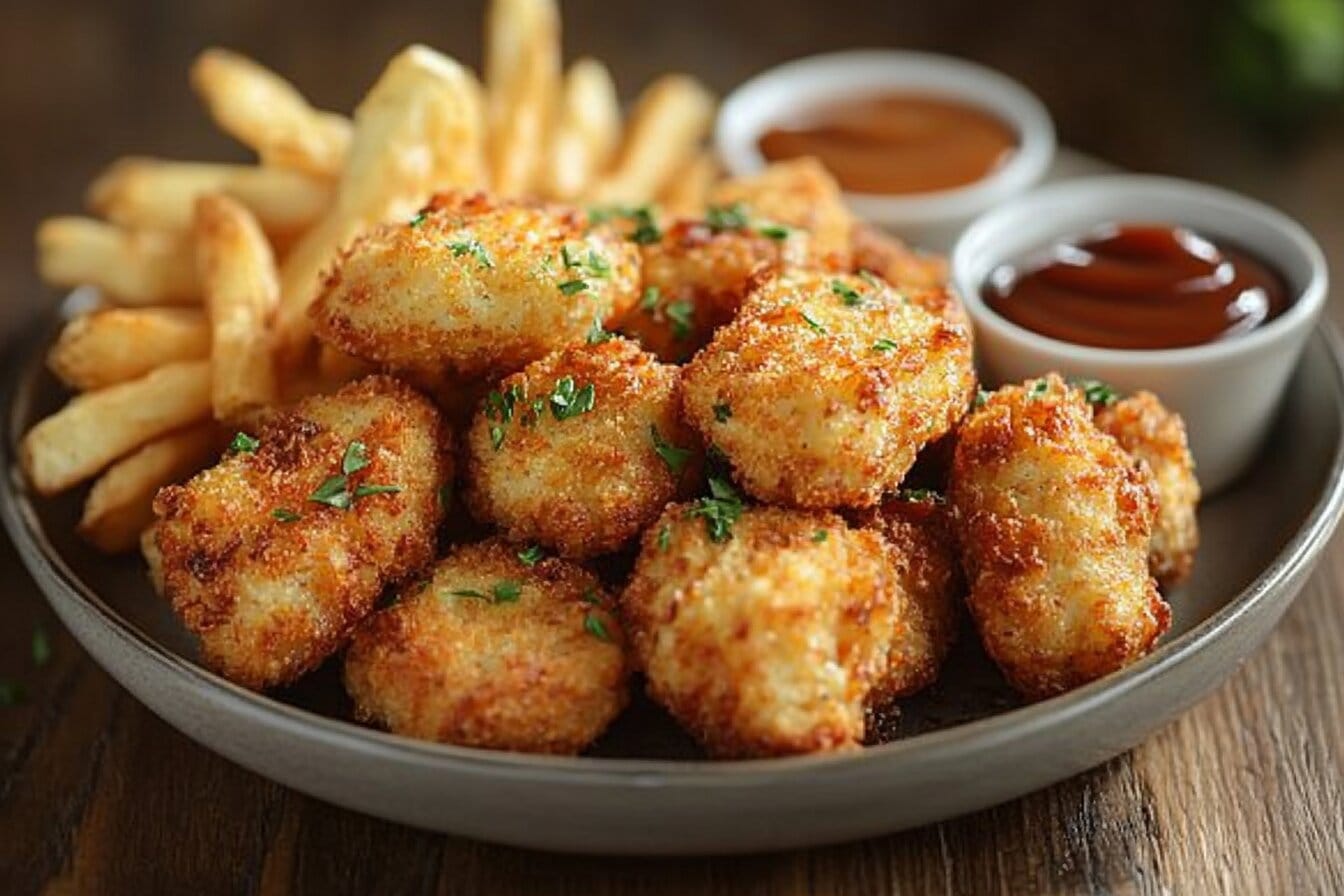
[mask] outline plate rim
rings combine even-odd
[[[1042,730],[1066,724],[1117,700],[1192,659],[1233,630],[1238,621],[1278,594],[1281,585],[1313,566],[1344,514],[1344,339],[1330,321],[1322,319],[1313,330],[1306,349],[1319,342],[1332,369],[1333,413],[1340,426],[1324,489],[1297,530],[1260,574],[1214,613],[1134,665],[1062,695],[953,726],[857,750],[786,757],[730,760],[688,760],[544,755],[496,751],[412,739],[303,709],[246,689],[171,651],[123,616],[77,576],[42,531],[31,501],[44,499],[30,492],[18,464],[19,427],[37,379],[45,374],[42,363],[54,326],[50,316],[11,343],[13,356],[6,366],[4,397],[8,407],[5,438],[0,439],[0,465],[8,472],[0,486],[0,518],[25,567],[50,605],[55,603],[52,588],[94,615],[105,630],[128,649],[136,650],[194,694],[203,688],[237,712],[302,739],[318,738],[346,751],[402,761],[437,764],[445,773],[475,774],[552,784],[595,784],[626,788],[767,786],[799,774],[844,774],[879,763],[899,762],[905,755],[937,751],[941,760],[953,761],[1041,734]]]

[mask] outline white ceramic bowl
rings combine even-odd
[[[857,216],[885,227],[918,246],[944,251],[972,218],[1036,184],[1048,170],[1055,152],[1055,132],[1044,105],[1020,84],[995,71],[963,60],[927,53],[891,50],[854,50],[799,59],[760,73],[732,91],[721,107],[715,133],[716,149],[730,174],[751,174],[767,165],[757,141],[768,129],[836,101],[891,91],[904,91],[961,100],[989,111],[1011,125],[1018,134],[1019,147],[998,169],[979,181],[960,188],[913,195],[846,194],[846,200]]]
[[[1095,377],[1126,391],[1149,388],[1184,416],[1201,483],[1208,495],[1230,484],[1252,461],[1269,427],[1289,376],[1326,302],[1328,274],[1322,250],[1299,224],[1267,205],[1222,189],[1172,178],[1136,175],[1108,175],[1068,181],[1035,190],[982,216],[959,238],[952,256],[952,276],[974,322],[982,376],[990,386],[1027,379],[1053,369],[1071,377]],[[981,288],[992,270],[1003,263],[1019,260],[1059,238],[1085,232],[1105,223],[1137,221],[1183,225],[1207,237],[1246,249],[1280,271],[1287,280],[1294,302],[1281,316],[1249,334],[1200,346],[1158,350],[1121,350],[1079,346],[1034,333],[996,314],[982,301]]]

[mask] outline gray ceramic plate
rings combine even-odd
[[[721,763],[705,762],[681,733],[651,705],[637,702],[589,757],[559,758],[504,754],[417,742],[366,729],[346,721],[341,689],[330,667],[290,692],[264,697],[239,688],[197,666],[192,643],[148,586],[136,559],[108,560],[82,545],[72,533],[82,495],[32,500],[15,465],[15,441],[30,423],[60,405],[64,395],[33,356],[13,370],[0,511],[23,559],[59,616],[99,663],[156,713],[195,740],[258,773],[333,803],[408,824],[505,843],[568,851],[644,853],[741,852],[819,844],[889,832],[993,805],[1077,773],[1130,748],[1216,686],[1265,637],[1298,592],[1342,513],[1344,386],[1340,344],[1330,329],[1316,332],[1296,373],[1262,460],[1243,482],[1207,505],[1200,514],[1205,541],[1192,582],[1172,596],[1174,624],[1156,652],[1135,666],[1063,697],[1019,707],[971,637],[964,637],[940,682],[883,723],[877,744],[845,755]]]

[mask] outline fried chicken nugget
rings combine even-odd
[[[576,209],[492,198],[485,194],[442,193],[410,222],[376,228],[356,240],[343,254],[311,309],[318,338],[351,355],[402,371],[448,371],[463,379],[506,375],[562,346],[580,343],[596,326],[620,317],[633,305],[639,291],[639,255],[636,247],[609,225],[590,225],[586,214]]]
[[[539,543],[570,558],[584,558],[618,550],[656,519],[668,502],[694,487],[700,454],[698,438],[681,420],[678,368],[660,363],[629,340],[617,337],[600,344],[579,346],[554,353],[505,379],[479,407],[466,438],[466,502],[476,518],[499,526],[513,541]]]
[[[356,624],[370,612],[385,587],[417,571],[432,559],[436,528],[442,516],[439,489],[451,479],[450,436],[432,403],[395,379],[375,375],[346,386],[334,395],[313,397],[269,416],[260,426],[254,443],[241,436],[228,457],[183,485],[163,488],[155,498],[157,553],[163,592],[187,628],[199,638],[205,664],[236,683],[258,690],[291,683],[342,647]]]
[[[849,267],[851,232],[856,220],[846,206],[838,183],[817,159],[810,156],[771,164],[757,174],[722,180],[711,190],[708,200],[711,209],[732,210],[736,207],[753,219],[805,230],[811,234],[814,251],[841,269]]]
[[[765,278],[751,292],[738,318],[723,328],[683,371],[686,418],[727,456],[743,488],[761,501],[812,508],[873,506],[899,486],[921,448],[949,431],[965,410],[975,388],[969,335],[901,297],[879,278],[797,271]]]
[[[344,679],[359,719],[407,736],[475,747],[538,753],[575,754],[593,741],[622,710],[628,701],[628,668],[620,626],[596,577],[576,565],[554,558],[540,558],[498,539],[453,548],[425,580],[405,588],[398,601],[373,615],[357,629],[345,660]]]
[[[1149,552],[1150,571],[1164,587],[1174,587],[1189,577],[1199,542],[1196,513],[1201,493],[1188,443],[1184,422],[1180,415],[1168,410],[1153,393],[1141,391],[1127,398],[1096,407],[1095,422],[1101,430],[1114,437],[1125,451],[1144,462],[1152,472],[1158,500],[1158,511]]]
[[[1128,665],[1145,655],[1169,625],[1169,611],[1148,571],[1147,554],[1158,503],[1149,476],[1111,437],[1098,431],[1082,394],[1054,375],[1001,389],[968,416],[959,429],[949,491],[969,591],[968,604],[986,649],[1013,686],[1029,699],[1045,698],[1074,688]]]
[[[884,673],[875,687],[869,703],[876,706],[913,694],[933,684],[956,639],[964,587],[948,507],[939,495],[922,491],[905,492],[875,508],[853,513],[851,523],[880,532],[886,541],[886,555],[894,573],[898,593]]]
[[[918,251],[871,225],[859,224],[854,227],[851,245],[852,257],[851,265],[854,272],[868,271],[881,277],[926,310],[971,332],[970,320],[962,302],[949,283],[946,257]]]
[[[858,747],[864,737],[866,700],[883,671],[894,590],[882,539],[876,532],[850,529],[836,514],[765,507],[740,508],[729,533],[714,525],[731,503],[719,497],[692,504],[673,504],[645,535],[633,576],[618,604],[637,660],[646,675],[649,694],[666,708],[716,757],[761,757]],[[705,501],[720,501],[717,510],[707,508]]]

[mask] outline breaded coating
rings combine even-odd
[[[961,300],[957,295],[948,278],[947,261],[944,256],[925,253],[912,249],[899,240],[868,224],[859,224],[853,230],[851,266],[854,272],[868,271],[884,279],[921,307],[954,325],[960,326],[971,332],[970,319]]]
[[[742,509],[728,536],[717,542],[699,504],[676,504],[646,533],[632,578],[619,602],[635,657],[646,675],[649,694],[666,708],[716,757],[762,757],[858,747],[864,737],[866,700],[883,671],[894,590],[882,538],[874,531],[852,530],[836,514],[758,507]]]
[[[1169,625],[1169,611],[1148,571],[1147,554],[1158,503],[1149,477],[1113,438],[1098,431],[1082,394],[1054,375],[998,390],[966,418],[959,430],[950,483],[950,496],[964,568],[969,582],[968,604],[986,649],[1014,687],[1031,700],[1056,695],[1124,667],[1145,655]]]
[[[439,489],[451,480],[450,436],[431,402],[391,377],[373,376],[348,385],[333,395],[312,397],[267,416],[251,442],[237,442],[231,455],[185,484],[163,488],[155,498],[156,540],[163,591],[189,631],[199,638],[205,665],[235,682],[257,690],[291,683],[342,647],[356,624],[371,611],[384,588],[419,570],[432,559],[437,525],[442,517]]]
[[[873,506],[899,486],[921,448],[947,432],[962,415],[975,389],[969,336],[904,299],[879,278],[792,271],[763,279],[751,292],[737,320],[719,330],[710,344],[684,369],[685,415],[703,436],[726,454],[739,480],[749,493],[764,502],[816,508]]]
[[[814,252],[841,269],[849,267],[851,233],[856,221],[844,203],[839,185],[819,161],[811,156],[771,164],[757,174],[723,180],[712,189],[708,201],[710,208],[728,209],[739,204],[753,220],[766,221],[806,230],[811,234]]]
[[[592,742],[622,710],[628,701],[628,671],[622,631],[597,578],[577,565],[532,553],[498,539],[454,548],[424,580],[406,587],[396,602],[372,616],[357,629],[345,659],[344,680],[359,719],[409,737],[484,748],[538,753],[575,754]]]
[[[497,525],[513,541],[539,543],[569,558],[590,557],[618,550],[656,519],[667,503],[695,487],[701,454],[698,437],[681,421],[678,368],[660,363],[629,340],[617,337],[601,344],[579,346],[554,353],[502,381],[476,411],[465,442],[466,502],[477,519]]]
[[[442,193],[409,222],[375,228],[352,243],[328,276],[311,311],[318,338],[351,355],[396,369],[420,373],[445,371],[461,378],[502,376],[558,348],[583,341],[596,324],[612,321],[631,308],[639,292],[639,256],[635,243],[624,240],[612,225],[590,225],[587,214],[576,209],[493,198],[485,194]]]
[[[856,525],[880,531],[886,542],[886,555],[892,567],[898,595],[893,616],[885,670],[868,702],[876,707],[900,697],[909,696],[932,684],[956,639],[964,587],[949,510],[942,497],[931,492],[906,491],[876,508],[855,512],[850,520]]]
[[[1095,422],[1099,428],[1115,438],[1124,450],[1147,465],[1152,473],[1158,500],[1158,512],[1149,551],[1150,571],[1164,587],[1173,587],[1188,578],[1200,540],[1196,513],[1201,494],[1183,420],[1179,415],[1167,409],[1153,393],[1142,391],[1111,404],[1096,407]]]
[[[810,235],[804,230],[766,227],[769,237],[748,222],[732,229],[716,229],[702,221],[679,221],[664,231],[660,240],[641,247],[643,286],[640,302],[619,322],[619,329],[637,340],[664,361],[682,364],[709,341],[716,329],[734,319],[746,294],[753,274],[793,267],[821,267],[825,261],[812,253]]]

